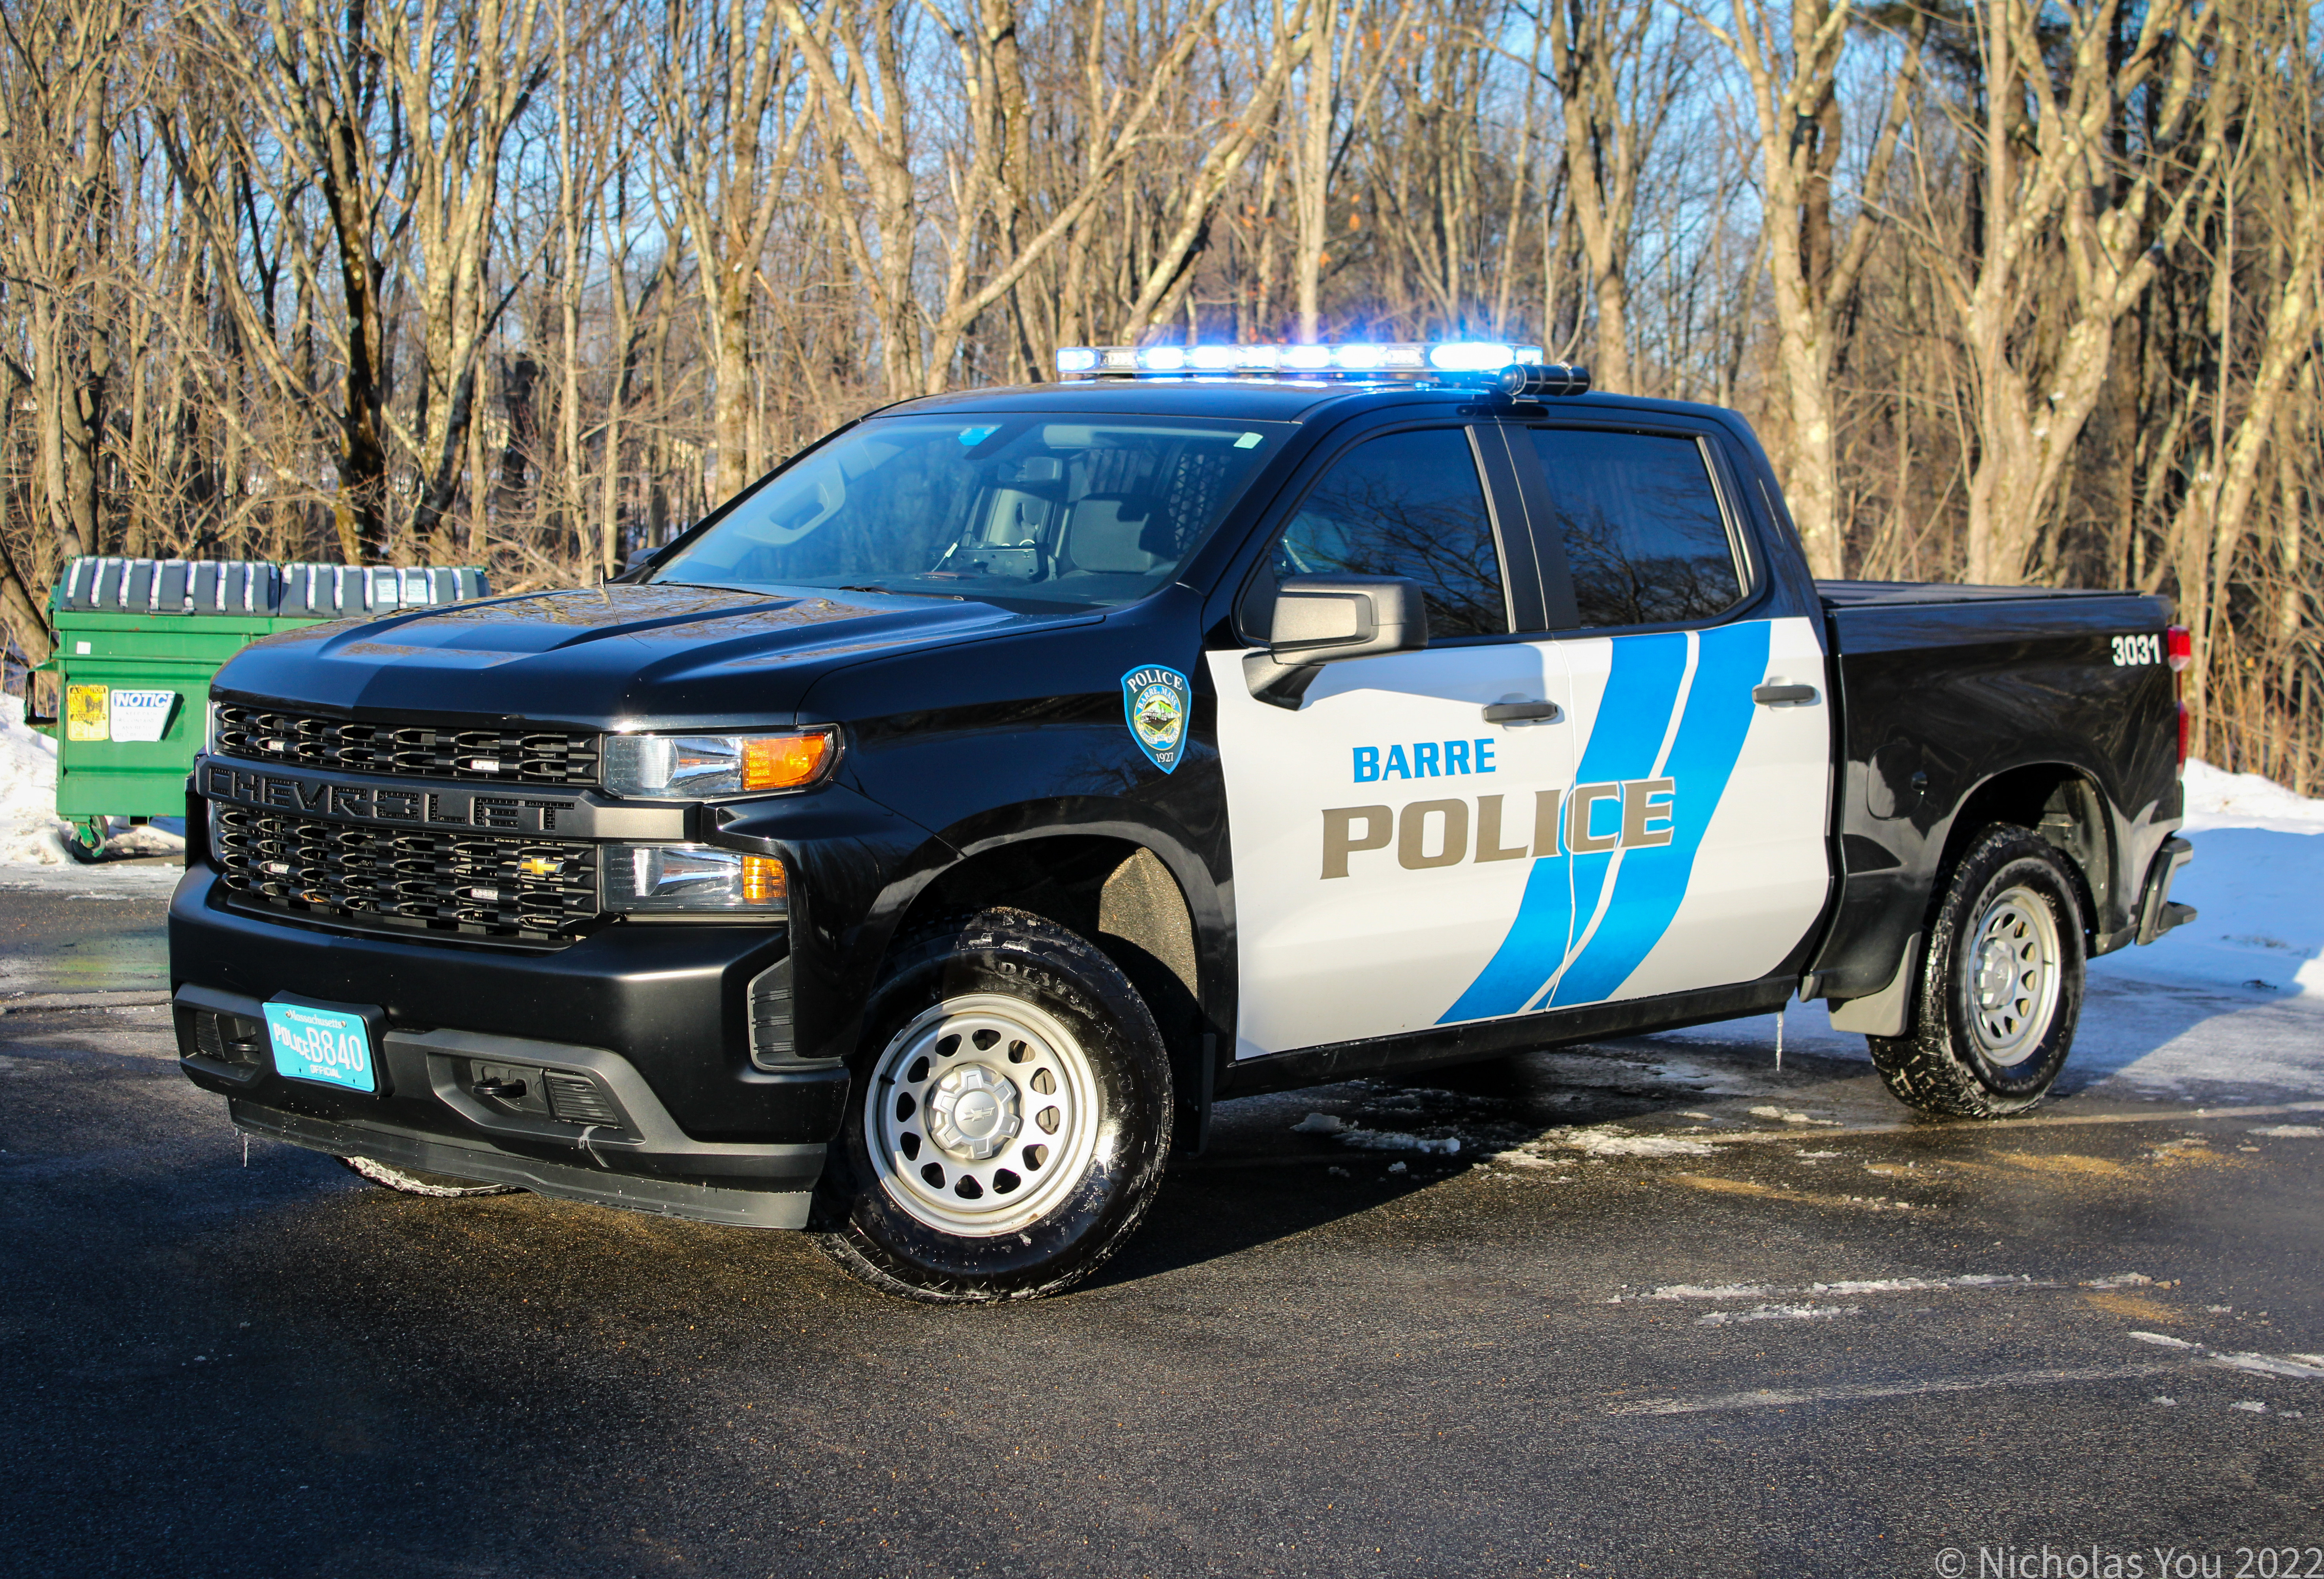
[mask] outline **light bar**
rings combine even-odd
[[[1499,375],[1507,369],[1540,363],[1542,347],[1496,342],[1450,341],[1427,343],[1268,344],[1198,344],[1192,345],[1062,347],[1056,353],[1056,369],[1062,378],[1161,376],[1355,376],[1380,379],[1456,376]]]

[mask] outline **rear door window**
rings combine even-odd
[[[1394,433],[1365,441],[1340,457],[1309,491],[1275,543],[1271,565],[1276,577],[1333,574],[1396,576],[1419,583],[1425,601],[1432,636],[1441,638],[1508,633],[1509,628],[1500,558],[1489,510],[1465,429],[1448,427]]]
[[[1738,559],[1701,445],[1691,437],[1537,427],[1527,430],[1545,478],[1550,528],[1557,541],[1542,546],[1553,564],[1561,547],[1582,627],[1609,627],[1681,623],[1711,618],[1736,603],[1744,591]]]

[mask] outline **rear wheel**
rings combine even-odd
[[[1056,1291],[1090,1274],[1133,1232],[1160,1183],[1172,1111],[1170,1063],[1150,1013],[1120,969],[1099,950],[1073,932],[1025,913],[994,909],[943,924],[902,946],[868,1006],[864,1048],[845,1123],[821,1189],[822,1250],[850,1274],[888,1293],[934,1302],[1029,1298]]]
[[[519,1187],[490,1184],[438,1173],[396,1168],[368,1157],[339,1157],[341,1164],[368,1181],[407,1194],[440,1198],[456,1198],[519,1193]]]
[[[2084,984],[2085,932],[2076,885],[2056,849],[2022,827],[1996,825],[1974,839],[1954,867],[1930,933],[1913,1030],[1903,1038],[1867,1037],[1874,1061],[1893,1094],[1922,1112],[1944,1116],[1999,1117],[2030,1109],[2048,1093],[2063,1068],[2078,1021]]]

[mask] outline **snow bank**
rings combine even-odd
[[[23,723],[24,698],[0,697],[0,866],[60,866],[70,860],[63,846],[69,826],[55,816],[57,742]]]
[[[24,698],[0,696],[0,886],[32,886],[49,890],[144,892],[175,880],[174,870],[106,862],[92,868],[73,858],[66,846],[75,839],[71,824],[55,815],[57,748],[55,740],[23,723]],[[116,817],[105,850],[113,857],[176,856],[183,851],[182,818],[166,818],[133,827]]]
[[[2258,775],[2227,773],[2198,759],[2188,762],[2183,777],[2188,832],[2223,828],[2246,828],[2301,834],[2324,833],[2324,799],[2306,797]]]
[[[2200,761],[2190,761],[2185,773],[2186,832],[2196,852],[2173,886],[2173,897],[2195,906],[2199,918],[2148,948],[2130,950],[2092,963],[2093,973],[2142,982],[2190,985],[2278,998],[2324,998],[2324,800],[2305,797],[2258,776],[2225,773]]]

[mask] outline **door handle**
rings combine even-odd
[[[1803,684],[1768,684],[1757,686],[1752,694],[1755,702],[1761,705],[1815,702],[1820,697],[1815,686]]]
[[[1482,712],[1484,721],[1490,723],[1499,723],[1532,721],[1554,721],[1562,718],[1562,711],[1554,702],[1499,702],[1483,706]]]

